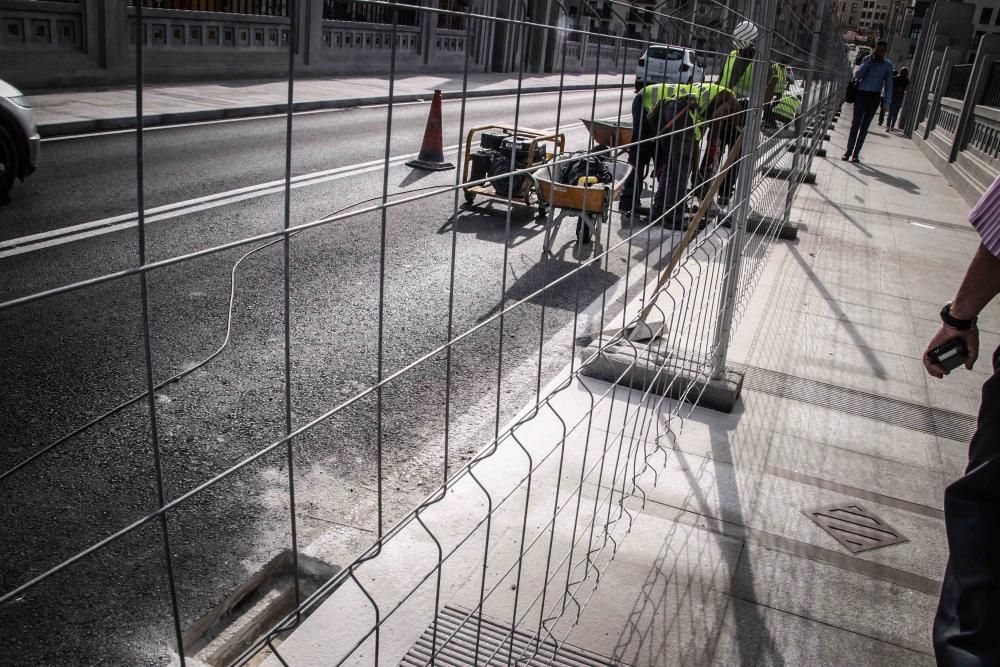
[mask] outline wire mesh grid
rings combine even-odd
[[[303,28],[299,1],[287,3],[290,31],[281,227],[154,261],[147,256],[143,127],[136,131],[137,263],[132,267],[0,302],[0,313],[11,317],[68,294],[76,296],[117,283],[137,282],[143,343],[142,390],[31,452],[0,473],[3,485],[52,464],[63,450],[111,417],[144,413],[156,508],[112,519],[79,550],[8,576],[0,602],[8,615],[50,598],[46,587],[155,527],[165,582],[162,618],[170,618],[173,650],[183,665],[193,644],[189,631],[200,612],[183,594],[197,587],[198,572],[178,571],[177,554],[193,547],[187,526],[200,503],[266,459],[278,462],[291,565],[291,612],[230,658],[236,665],[270,658],[288,665],[280,644],[318,607],[328,605],[345,619],[336,664],[395,664],[408,644],[422,638],[427,650],[416,664],[431,664],[460,641],[468,664],[553,664],[579,615],[600,595],[600,580],[625,538],[670,443],[681,434],[684,404],[698,404],[705,381],[724,375],[727,349],[810,165],[841,96],[847,61],[826,3],[814,3],[812,16],[800,16],[786,0],[762,0],[748,7],[710,0],[720,16],[710,27],[660,4],[637,13],[629,2],[550,4],[557,21],[539,22],[529,2],[425,6],[374,0],[323,3],[324,13],[339,5],[389,18],[393,29],[380,192],[329,215],[296,224],[293,208],[295,37]],[[708,111],[699,107],[701,90],[671,89],[669,103],[643,110],[656,134],[609,148],[586,138],[586,155],[635,164],[644,153],[655,166],[653,208],[649,217],[634,216],[616,233],[611,224],[600,226],[593,246],[578,240],[538,258],[539,277],[512,285],[512,254],[525,221],[515,210],[515,177],[533,180],[537,169],[517,167],[514,147],[503,176],[505,203],[495,232],[502,244],[495,306],[470,325],[464,307],[459,230],[463,216],[476,214],[459,204],[469,185],[488,185],[497,175],[464,183],[459,169],[452,183],[391,191],[399,14],[455,18],[469,40],[483,25],[509,36],[517,85],[511,127],[527,131],[521,118],[529,45],[542,34],[556,41],[555,71],[565,78],[574,44],[588,44],[594,84],[588,120],[611,105],[616,119],[625,119],[644,96],[632,83],[643,74],[625,54],[645,52],[665,26],[711,48],[697,49],[692,84],[716,81],[733,54],[726,43],[735,24],[752,20],[760,31],[753,51],[742,55],[752,73],[748,99],[722,96]],[[225,355],[232,331],[237,270],[246,259],[279,248],[275,261],[280,286],[279,435],[223,468],[180,488],[167,479],[162,464],[164,437],[157,393]],[[309,412],[295,402],[296,318],[310,316],[294,287],[296,240],[335,225],[374,224],[377,277],[361,284],[372,313],[371,376],[320,409]],[[296,458],[310,436],[324,429],[357,433],[347,422],[361,413],[368,419],[364,467],[370,478],[365,534],[338,572],[307,592],[303,583]],[[156,367],[148,282],[159,272],[180,271],[206,258],[227,257],[240,253],[231,270],[229,312],[223,344],[199,364],[166,376]],[[387,349],[408,332],[392,311],[400,258],[390,255],[390,237],[396,217],[447,201],[446,250],[439,267],[446,296],[443,337],[432,345]],[[390,451],[399,431],[396,388],[433,365],[438,386],[428,392],[440,401],[432,426],[418,431],[431,446],[435,488],[407,506],[391,496],[401,463]],[[642,391],[583,379],[611,351],[627,356],[627,372],[644,368],[651,378]],[[711,169],[692,161],[691,174],[665,193],[672,169],[688,173],[688,157],[696,145],[705,153],[720,144],[728,159]],[[610,15],[642,23],[645,39],[601,33],[599,23]],[[465,415],[466,373],[491,375],[491,391],[472,397],[480,412]],[[579,124],[563,115],[566,93],[559,89],[552,132],[580,138]],[[489,358],[462,359],[463,345],[485,334],[496,339]],[[457,137],[465,138],[470,49],[466,51]],[[136,53],[136,117],[143,118],[143,50],[138,43]],[[438,613],[457,598],[466,613],[441,626]],[[556,153],[545,164],[555,174],[578,158]],[[601,98],[598,85],[608,73],[621,77],[618,88]],[[642,186],[617,206],[639,211]],[[795,85],[775,90],[790,68],[800,76]],[[490,641],[480,641],[485,617],[505,620],[489,626]],[[652,329],[653,339],[633,340],[642,324]],[[523,390],[512,401],[508,389],[515,375]],[[555,213],[551,205],[539,225],[550,227]],[[517,337],[534,338],[533,350],[512,341]],[[135,3],[136,21],[142,24],[144,3]],[[782,101],[794,110],[787,118],[779,113]],[[471,435],[461,433],[460,424],[472,421]],[[98,606],[114,604],[96,592]]]

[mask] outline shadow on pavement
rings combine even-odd
[[[895,176],[883,171],[875,169],[863,163],[857,165],[858,169],[865,175],[874,178],[878,181],[890,187],[904,190],[909,193],[915,195],[920,195],[920,188],[910,180],[897,176]]]
[[[475,234],[478,240],[499,243],[509,242],[511,248],[519,246],[544,232],[544,219],[536,217],[534,209],[516,207],[510,211],[510,229],[508,238],[507,223],[507,212],[503,206],[494,207],[487,205],[478,205],[474,207],[465,208],[456,215],[451,216],[438,230],[438,234],[450,233],[454,224],[458,233]]]

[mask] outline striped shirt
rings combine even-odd
[[[1000,258],[1000,176],[998,176],[984,194],[969,215],[970,222],[980,235],[983,244],[993,256]]]

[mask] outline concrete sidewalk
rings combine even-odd
[[[840,161],[849,119],[842,116],[828,148],[833,159],[816,161],[818,184],[802,190],[792,217],[803,224],[797,243],[777,242],[735,340],[730,359],[748,369],[742,404],[730,415],[694,407],[679,426],[666,424],[657,443],[631,443],[629,433],[601,432],[607,414],[639,403],[639,393],[618,389],[611,404],[599,408],[590,430],[565,437],[565,465],[540,467],[529,494],[539,509],[528,521],[529,532],[543,525],[545,512],[586,461],[586,447],[594,435],[663,450],[640,482],[645,498],[632,497],[628,527],[575,626],[557,624],[560,637],[597,662],[571,664],[672,665],[934,665],[929,633],[947,553],[942,508],[943,488],[962,471],[990,351],[1000,342],[1000,307],[993,303],[981,317],[983,353],[977,369],[937,381],[924,374],[920,360],[925,343],[937,328],[937,310],[954,292],[979,240],[965,219],[968,208],[912,143],[874,126],[860,166]],[[414,524],[391,539],[380,555],[315,612],[279,647],[284,660],[293,665],[335,664],[374,622],[373,600],[386,610],[414,576],[410,563],[456,549],[442,575],[440,608],[456,619],[477,604],[480,570],[450,564],[482,560],[483,540],[458,543],[483,507],[483,488],[462,481],[421,515],[426,528]],[[557,441],[611,385],[588,379],[559,392],[550,412],[535,418],[517,433],[518,447],[499,452],[476,472],[491,491],[523,474],[525,453],[538,457],[534,443]],[[849,551],[808,518],[807,510],[834,505],[860,506],[896,530],[906,541],[858,553]],[[381,663],[395,665],[423,634],[426,645],[435,602],[433,576],[381,628]],[[523,529],[516,512],[509,518],[498,512],[492,527],[490,572],[518,561]],[[511,590],[537,591],[540,582],[519,575],[516,586],[500,586],[487,614],[501,628],[510,624]],[[552,531],[557,553],[575,537],[566,521]],[[368,639],[350,664],[371,664],[373,641]],[[536,614],[524,622],[529,633],[544,622]],[[592,484],[584,498],[600,498],[601,489]],[[524,572],[549,572],[544,564]]]
[[[288,90],[286,80],[274,81],[241,81],[177,85],[173,84],[149,84],[144,87],[144,124],[150,126],[283,113],[287,105]],[[117,88],[103,90],[44,93],[31,95],[42,137],[136,127],[135,88]],[[294,96],[296,111],[389,103],[389,76],[311,79],[295,80]],[[446,99],[463,97],[463,76],[460,72],[452,75],[397,76],[392,99],[401,103],[427,99],[439,88]],[[622,87],[623,77],[619,75],[567,74],[560,87],[560,75],[543,75],[526,75],[521,82],[521,91],[534,93],[581,90]],[[519,84],[517,74],[470,74],[465,97],[477,97],[516,94]],[[625,84],[631,92],[632,79],[626,76]]]

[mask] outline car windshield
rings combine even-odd
[[[665,47],[651,47],[648,51],[648,58],[655,59],[672,61],[683,60],[683,50],[675,48]]]

